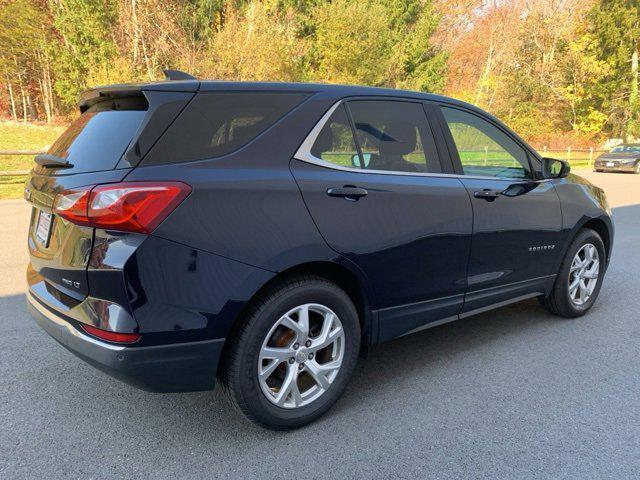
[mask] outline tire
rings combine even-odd
[[[606,263],[606,251],[602,240],[598,233],[590,229],[583,229],[576,236],[569,247],[563,260],[552,290],[549,296],[541,300],[543,305],[553,314],[567,318],[574,318],[582,316],[590,310],[598,296],[605,273]],[[589,287],[593,274],[593,268],[584,270],[576,266],[572,274],[572,267],[577,254],[581,251],[581,257],[586,259],[585,255],[590,249],[589,245],[593,246],[597,254],[599,265],[597,276],[591,293],[582,302],[582,297],[579,298],[583,283]],[[570,277],[571,283],[576,281],[581,273],[584,275],[583,280],[578,283],[578,290],[570,290]],[[576,300],[572,299],[571,292],[575,292]]]
[[[234,407],[250,420],[264,427],[277,430],[295,429],[311,423],[325,413],[341,396],[352,374],[358,359],[360,343],[360,326],[356,309],[347,294],[336,285],[321,277],[309,275],[299,275],[285,280],[272,287],[252,303],[242,321],[229,339],[220,373],[222,388]],[[321,350],[313,349],[322,344],[323,325],[328,325],[329,339],[334,338],[333,343]],[[270,357],[263,358],[267,349],[272,352],[286,350],[286,360],[274,360]],[[306,310],[310,335],[306,338],[301,332]],[[259,379],[259,368],[264,370],[265,376],[271,368],[273,361],[277,366],[264,381]],[[318,373],[320,367],[333,369],[338,364],[337,373],[330,372],[320,377]],[[326,363],[320,360],[321,356],[330,358]],[[290,376],[295,379],[286,384]],[[297,341],[305,341],[304,346]]]
[[[594,169],[594,172],[597,172],[600,173],[604,171],[601,169]]]
[[[640,174],[640,160],[638,160],[635,165],[635,168],[634,173],[636,174]]]

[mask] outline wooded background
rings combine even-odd
[[[178,68],[204,79],[302,81],[362,84],[442,93],[471,102],[491,111],[533,143],[558,148],[567,145],[592,145],[606,138],[640,138],[640,101],[638,97],[638,61],[640,33],[640,0],[269,0],[261,1],[181,0],[0,0],[0,118],[29,122],[63,123],[76,113],[75,104],[79,92],[92,85],[162,79],[162,68]]]

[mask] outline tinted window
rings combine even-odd
[[[517,143],[501,130],[492,124],[476,115],[458,109],[443,107],[442,110],[458,152],[464,173],[470,175],[489,176],[503,178],[528,178],[530,174],[530,169],[527,153]]]
[[[78,173],[113,169],[116,165],[132,140],[140,125],[146,113],[146,103],[138,101],[116,101],[102,102],[91,107],[75,120],[50,148],[47,153],[67,159],[74,167],[70,169],[47,169],[47,173]]]
[[[366,169],[405,172],[441,172],[440,166],[422,105],[418,103],[395,101],[352,101],[347,104],[352,116],[356,134],[356,139],[361,149],[364,161],[362,167]]]
[[[311,154],[316,157],[334,164],[346,167],[359,167],[360,162],[351,127],[344,106],[340,105],[334,112],[321,131],[316,140],[311,150]]]
[[[306,98],[308,94],[264,92],[266,93],[249,92],[245,93],[201,93],[196,96],[162,137],[144,162],[146,164],[172,163],[219,157],[235,151],[259,135]]]
[[[631,153],[640,153],[640,146],[632,145],[621,145],[612,149],[611,152],[614,153],[626,152]]]

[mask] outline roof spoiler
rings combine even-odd
[[[175,70],[165,69],[163,72],[167,80],[197,80],[197,78],[185,72],[179,70]]]
[[[93,105],[99,102],[110,99],[119,99],[137,97],[143,96],[145,91],[186,92],[197,92],[201,82],[187,73],[171,70],[164,70],[168,80],[163,81],[143,83],[117,84],[96,87],[83,92],[80,95],[78,104],[80,108],[81,113],[85,111]]]

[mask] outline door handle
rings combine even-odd
[[[494,201],[497,198],[501,195],[501,192],[499,191],[488,189],[482,189],[484,190],[476,191],[474,193],[474,197],[479,199],[483,199],[490,202]]]
[[[361,197],[367,196],[368,192],[366,189],[353,186],[345,186],[343,187],[339,187],[329,188],[326,193],[332,197],[342,197],[349,200],[357,200]]]

